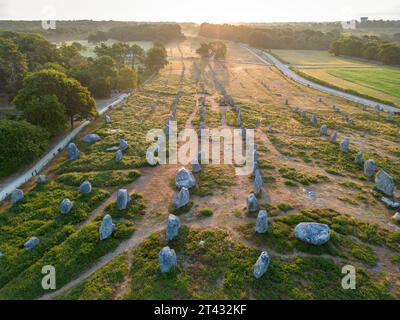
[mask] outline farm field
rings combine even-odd
[[[333,56],[326,51],[302,50],[273,50],[272,52],[286,62],[292,65],[305,74],[343,89],[349,89],[373,97],[383,100],[392,102],[397,105],[400,105],[400,93],[399,89],[400,75],[400,69],[395,67],[389,67],[372,64],[352,59]]]
[[[189,38],[178,46],[170,45],[166,50],[175,58],[156,76],[152,78],[135,94],[128,98],[127,103],[110,111],[111,124],[106,125],[103,117],[93,121],[74,141],[82,153],[78,160],[68,162],[65,150],[53,160],[43,173],[47,179],[45,184],[37,185],[33,180],[23,186],[25,198],[13,206],[7,199],[0,208],[0,263],[0,299],[260,299],[370,299],[400,299],[400,225],[391,218],[397,212],[381,202],[381,194],[374,189],[374,182],[364,177],[362,164],[354,163],[358,151],[363,151],[363,160],[374,159],[378,167],[391,175],[397,187],[400,183],[400,115],[388,120],[386,114],[363,109],[352,103],[299,85],[286,79],[274,67],[260,64],[254,56],[237,44],[229,43],[227,61],[207,61],[194,58],[194,50],[200,39]],[[258,212],[247,212],[246,199],[254,189],[254,179],[250,176],[235,175],[235,164],[203,164],[200,173],[193,173],[197,183],[190,191],[190,203],[180,210],[174,209],[174,201],[178,191],[175,185],[176,174],[181,165],[172,164],[151,166],[146,162],[147,132],[154,128],[164,129],[173,109],[173,100],[181,93],[175,117],[179,128],[199,129],[201,121],[201,106],[204,101],[204,124],[206,128],[225,129],[239,128],[236,108],[219,102],[223,89],[234,99],[236,107],[240,107],[242,125],[248,129],[254,129],[259,167],[263,182],[261,194],[257,197],[258,207],[268,212],[269,227],[265,234],[256,234],[254,230]],[[293,230],[299,222],[317,222],[327,224],[331,230],[331,239],[320,247],[305,243],[295,238]],[[167,245],[176,251],[178,266],[168,273],[160,273],[157,254]],[[49,292],[41,289],[42,265],[53,264],[57,270],[57,290]],[[357,269],[357,290],[346,290],[341,287],[342,269],[347,264]],[[262,251],[268,251],[271,262],[265,275],[259,279],[253,277],[253,266]],[[98,231],[102,218],[110,213],[116,226],[115,232],[107,240],[100,241]],[[177,214],[182,225],[176,238],[166,241],[166,224],[169,213]],[[126,188],[133,198],[125,210],[116,210],[117,191]],[[121,137],[130,144],[120,162],[115,162],[113,150]],[[59,214],[59,204],[66,196],[75,203],[70,215]],[[23,249],[24,241],[34,236],[40,238],[40,244],[30,252]],[[92,183],[93,192],[83,197],[77,188],[86,179]],[[89,133],[97,133],[102,140],[90,145],[83,143],[80,138]],[[338,133],[337,142],[329,143],[329,136],[320,135],[320,126],[326,124],[330,135],[334,130]],[[348,152],[341,152],[340,144],[346,136],[351,140]],[[316,124],[309,121],[312,114],[317,116]],[[306,116],[300,115],[296,108],[306,111]],[[396,189],[393,198],[398,200],[400,193]],[[321,55],[319,65],[325,60]]]

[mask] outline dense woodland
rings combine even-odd
[[[351,35],[340,35],[331,45],[330,52],[336,55],[343,55],[371,60],[379,61],[386,64],[396,65],[400,65],[400,47],[398,43],[386,41],[376,36],[368,36],[358,37]]]
[[[143,79],[157,72],[167,64],[167,52],[163,45],[157,41],[153,47],[146,51],[136,44],[116,43],[111,46],[101,44],[95,48],[96,58],[86,58],[79,52],[83,49],[79,43],[63,44],[58,47],[46,39],[43,35],[32,33],[7,32],[0,33],[0,96],[6,98],[15,105],[21,116],[0,120],[1,147],[0,154],[0,176],[4,176],[31,162],[44,152],[50,139],[65,131],[68,127],[68,122],[72,128],[75,120],[91,118],[97,115],[95,98],[109,98],[113,90],[117,92],[136,88]]]
[[[339,31],[325,32],[310,30],[295,30],[283,26],[281,27],[261,28],[239,25],[222,25],[203,23],[200,28],[199,35],[206,37],[218,39],[229,40],[246,43],[252,46],[270,49],[306,49],[325,50],[329,49],[331,42],[339,36]]]

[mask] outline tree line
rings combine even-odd
[[[338,31],[323,32],[312,30],[294,29],[282,26],[280,27],[262,27],[238,25],[233,25],[223,24],[223,25],[203,23],[200,27],[199,34],[204,37],[227,40],[245,43],[255,47],[270,49],[301,49],[328,50],[332,41],[339,35]]]
[[[347,34],[343,34],[331,43],[330,52],[337,56],[342,55],[359,58],[363,58],[365,59],[379,61],[385,64],[396,65],[400,65],[400,47],[397,43],[384,40],[376,36],[365,36],[359,37]]]
[[[22,165],[29,163],[42,154],[47,146],[50,139],[66,130],[69,122],[72,128],[74,124],[74,120],[92,118],[97,115],[95,98],[106,98],[110,96],[113,90],[117,91],[135,89],[143,78],[157,72],[167,64],[167,53],[165,47],[159,42],[155,43],[153,48],[146,51],[138,45],[130,45],[123,43],[116,43],[111,46],[101,45],[95,48],[96,58],[85,58],[80,54],[81,46],[78,42],[70,45],[63,44],[58,47],[47,40],[42,35],[29,33],[3,32],[0,36],[0,95],[8,97],[22,115],[19,119],[0,120],[1,147],[0,156],[0,176],[6,175]]]

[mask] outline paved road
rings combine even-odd
[[[77,134],[91,122],[89,121],[85,121],[79,126],[70,132],[53,146],[51,150],[36,163],[31,167],[27,170],[21,174],[7,178],[0,184],[0,201],[4,200],[11,192],[18,188],[42,170],[62,149],[66,147],[69,142],[76,137]],[[96,108],[100,116],[112,107],[116,105],[128,97],[131,94],[121,94],[114,97],[110,100],[108,100],[108,104]]]
[[[323,92],[337,96],[359,104],[364,105],[375,108],[375,106],[379,104],[384,111],[400,112],[400,109],[389,105],[384,104],[368,99],[360,97],[338,90],[334,89],[315,83],[300,76],[290,69],[288,65],[284,64],[272,55],[267,52],[257,49],[251,48],[245,45],[241,46],[246,49],[260,60],[266,64],[272,64],[276,66],[284,75],[293,80],[301,84]]]

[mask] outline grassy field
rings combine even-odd
[[[386,101],[390,101],[397,105],[400,105],[400,68],[382,66],[368,63],[362,61],[334,56],[325,51],[303,50],[273,50],[273,53],[280,57],[283,61],[292,65],[302,72],[310,76],[329,83],[340,88],[353,90],[362,94]]]

